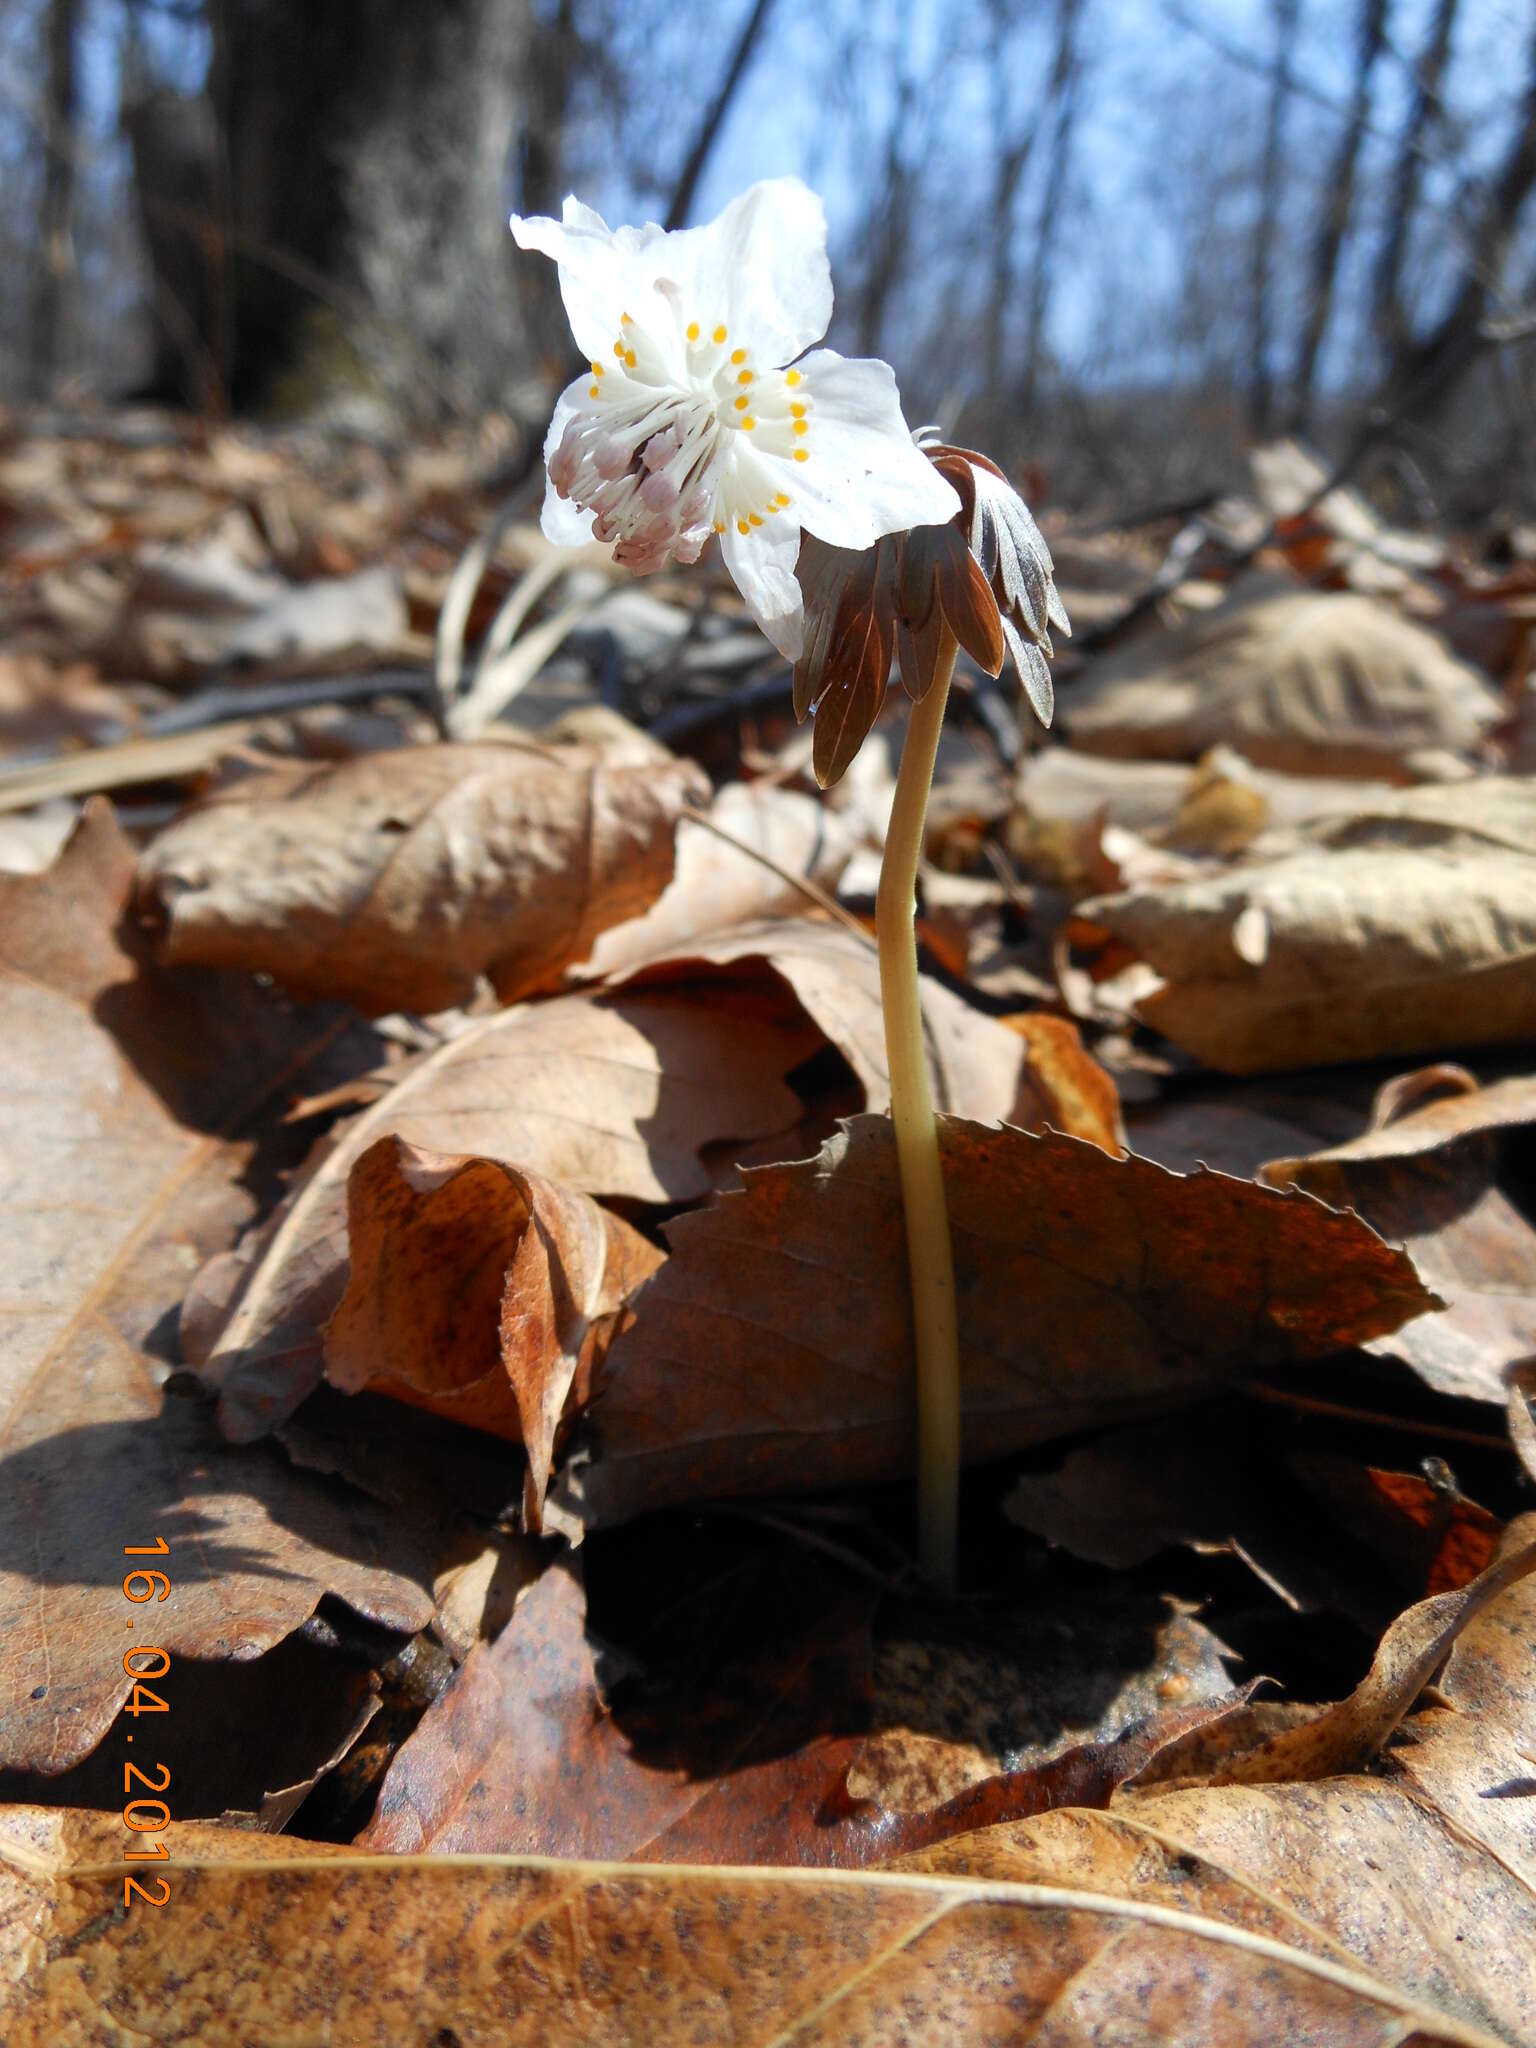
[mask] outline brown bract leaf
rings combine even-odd
[[[1455,657],[1431,632],[1371,597],[1309,591],[1260,573],[1245,579],[1220,606],[1175,628],[1154,633],[1100,660],[1075,684],[1062,716],[1073,747],[1124,757],[1193,759],[1224,741],[1261,766],[1299,773],[1400,776],[1410,755],[1425,748],[1467,751],[1500,719],[1503,706],[1483,675]]]
[[[1536,779],[1486,778],[1401,792],[1348,819],[1312,828],[1302,849],[1289,857],[1156,889],[1134,890],[1084,903],[1080,914],[1139,952],[1168,984],[1139,1003],[1140,1016],[1216,1068],[1246,1073],[1528,1039],[1536,1009]]]
[[[248,1222],[254,1201],[240,1180],[251,1154],[237,1134],[335,1036],[335,1021],[302,1016],[244,983],[211,974],[143,968],[118,943],[134,859],[106,804],[92,804],[54,868],[36,877],[0,879],[0,1027],[5,1042],[0,1185],[7,1263],[0,1371],[0,1619],[8,1649],[0,1668],[0,1765],[59,1772],[92,1750],[132,1685],[120,1662],[129,1616],[174,1657],[252,1657],[298,1627],[328,1590],[391,1627],[417,1630],[432,1613],[430,1533],[393,1528],[375,1507],[292,1471],[279,1456],[236,1456],[215,1443],[199,1403],[161,1397],[167,1373],[154,1332],[173,1311],[196,1264]],[[168,1541],[169,1598],[131,1609],[123,1598],[124,1546]]]
[[[1315,1355],[1382,1333],[1431,1303],[1408,1261],[1355,1218],[1214,1174],[1180,1178],[1137,1158],[1113,1159],[1089,1144],[943,1119],[942,1144],[955,1245],[967,1456],[989,1457],[1094,1423],[1181,1404],[1262,1364]],[[606,1521],[686,1498],[897,1477],[914,1458],[910,1318],[894,1145],[886,1119],[864,1116],[847,1122],[815,1160],[749,1172],[746,1188],[670,1225],[671,1257],[638,1298],[636,1323],[612,1348],[594,1412],[602,1454],[581,1475],[582,1513]]]
[[[382,1393],[523,1444],[528,1458],[526,1526],[539,1529],[557,1431],[569,1401],[583,1399],[628,1294],[661,1263],[662,1254],[631,1227],[584,1195],[496,1160],[444,1157],[385,1136],[353,1164],[347,1189],[350,1272],[345,1295],[324,1329],[326,1376],[343,1391]]]
[[[377,1103],[346,1125],[252,1248],[243,1289],[221,1261],[223,1300],[234,1303],[203,1362],[221,1392],[221,1425],[236,1439],[260,1435],[289,1413],[322,1380],[319,1329],[339,1303],[347,1278],[346,1188],[353,1165],[379,1139],[391,1135],[423,1150],[498,1161],[580,1192],[663,1203],[697,1199],[715,1183],[700,1153],[729,1139],[745,1142],[798,1126],[803,1106],[782,1077],[822,1042],[790,999],[719,987],[707,1006],[686,989],[661,986],[594,997],[568,996],[482,1018],[406,1071]]]
[[[444,1009],[466,998],[484,973],[504,1001],[555,985],[566,966],[585,957],[599,932],[646,909],[673,874],[675,824],[682,805],[708,799],[703,773],[689,763],[606,765],[602,759],[486,744],[412,747],[366,755],[333,767],[282,769],[251,777],[187,813],[152,844],[141,863],[141,892],[147,906],[162,918],[161,958],[266,971],[297,994],[349,1000],[367,1012]]]
[[[1266,1185],[1297,1185],[1337,1208],[1353,1208],[1389,1240],[1405,1242],[1422,1276],[1447,1300],[1446,1309],[1416,1319],[1370,1347],[1407,1363],[1440,1392],[1504,1405],[1512,1370],[1536,1352],[1536,1230],[1500,1186],[1499,1133],[1536,1122],[1536,1077],[1514,1077],[1482,1089],[1464,1069],[1440,1066],[1399,1078],[1381,1092],[1370,1128],[1360,1138],[1323,1152],[1271,1161],[1258,1171]],[[1436,1099],[1415,1107],[1426,1091],[1445,1089]]]
[[[700,2048],[899,2041],[906,2048],[952,2048],[955,2042],[1179,2041],[1182,2048],[1265,2048],[1289,2040],[1383,2048],[1489,2048],[1490,2037],[1394,1989],[1329,1948],[1309,1948],[1284,1932],[1254,1931],[1190,1908],[1097,1891],[903,1872],[868,1875],[605,1864],[384,1858],[190,1824],[175,1830],[167,1940],[144,1903],[114,1912],[127,1874],[117,1817],[13,1807],[0,1819],[0,2008],[10,2048],[102,2047],[129,2034],[208,2048],[244,2048],[256,2024],[267,2041],[302,2040],[322,2025],[335,2039],[403,2048],[451,2040],[464,2048],[565,2048],[688,2041]]]

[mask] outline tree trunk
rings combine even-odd
[[[1482,332],[1492,299],[1498,294],[1522,212],[1536,182],[1536,36],[1533,32],[1528,61],[1528,76],[1517,124],[1502,162],[1491,183],[1473,234],[1460,288],[1449,310],[1431,332],[1416,342],[1404,341],[1394,355],[1378,410],[1394,411],[1411,406],[1419,417],[1441,404],[1489,340]]]
[[[1250,348],[1249,407],[1251,431],[1256,439],[1264,439],[1271,430],[1274,397],[1271,355],[1273,340],[1273,273],[1284,169],[1283,146],[1285,115],[1292,88],[1291,59],[1298,23],[1300,0],[1273,0],[1275,63],[1269,101],[1261,175],[1260,210],[1255,232],[1250,290]]]
[[[1385,37],[1388,0],[1362,0],[1358,24],[1355,80],[1345,129],[1331,167],[1322,222],[1314,250],[1307,318],[1294,372],[1291,414],[1293,427],[1304,431],[1311,419],[1317,362],[1332,312],[1339,260],[1352,209],[1356,172],[1369,112],[1372,74]]]
[[[44,178],[30,296],[27,341],[27,381],[29,394],[36,402],[47,398],[67,357],[69,300],[75,269],[72,227],[76,158],[77,73],[76,48],[78,0],[49,0],[45,26],[45,151]]]
[[[1414,92],[1401,134],[1391,188],[1388,227],[1375,268],[1372,289],[1372,319],[1375,336],[1388,361],[1404,343],[1408,330],[1401,292],[1402,265],[1422,178],[1425,138],[1440,110],[1440,87],[1449,56],[1459,0],[1440,0],[1415,72]]]
[[[1081,67],[1077,34],[1081,0],[1058,0],[1058,34],[1050,88],[1055,107],[1055,125],[1036,241],[1025,344],[1022,410],[1027,417],[1033,411],[1042,363],[1043,336],[1054,272],[1053,261],[1056,221],[1064,194],[1074,132]]]

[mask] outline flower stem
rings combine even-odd
[[[936,1123],[930,1094],[919,988],[914,918],[916,878],[937,748],[957,651],[955,640],[946,630],[939,644],[929,688],[910,712],[877,894],[876,923],[882,1002],[913,1304],[917,1381],[919,1555],[923,1573],[933,1584],[952,1590],[956,1570],[960,1429],[959,1355],[953,1258]]]

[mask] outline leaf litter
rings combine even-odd
[[[1536,2037],[1535,1675],[1528,1481],[1536,1310],[1529,766],[1472,651],[1518,653],[1518,593],[1328,500],[1218,603],[1061,672],[1060,742],[1018,763],[968,739],[945,753],[927,850],[924,1004],[957,1228],[968,1419],[961,1598],[936,1603],[912,1569],[907,1308],[867,889],[888,803],[873,755],[822,799],[769,665],[746,712],[708,663],[721,585],[657,581],[648,609],[607,619],[625,721],[600,706],[586,646],[535,534],[496,514],[494,436],[367,456],[225,428],[194,442],[168,423],[151,450],[13,435],[0,462],[8,633],[0,784],[0,1001],[6,1012],[0,1586],[0,2006],[7,2041],[286,2037],[323,1984],[336,2028],[378,2040],[908,2038],[1523,2041]],[[161,1927],[121,1913],[122,1546],[168,1541],[168,1870],[178,1894]],[[436,742],[425,642],[476,533],[491,535],[456,630],[491,636]],[[1117,538],[1060,535],[1063,587],[1130,592]]]

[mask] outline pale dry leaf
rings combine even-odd
[[[556,984],[566,965],[585,956],[598,932],[645,909],[672,876],[677,813],[706,793],[701,771],[684,761],[661,767],[608,766],[602,759],[492,745],[435,745],[387,751],[329,767],[278,770],[246,779],[184,815],[149,847],[142,862],[141,894],[163,920],[162,958],[268,972],[296,994],[350,1000],[368,1012],[443,1009],[466,998],[485,974],[505,1001]]]
[[[1309,832],[1302,848],[1287,857],[1165,887],[1102,897],[1079,906],[1082,917],[1140,953],[1166,984],[1138,1004],[1141,1017],[1214,1067],[1239,1074],[1529,1039],[1536,1010],[1536,779],[1486,778],[1404,792]],[[1261,967],[1246,961],[1232,944],[1232,931],[1245,912],[1264,915],[1269,941]]]
[[[1223,604],[1173,629],[1151,634],[1095,662],[1062,703],[1066,737],[1078,749],[1129,758],[1193,759],[1223,741],[1264,767],[1302,774],[1403,776],[1410,756],[1425,748],[1469,752],[1504,714],[1499,697],[1480,673],[1453,655],[1433,633],[1372,598],[1352,593],[1317,593],[1259,572],[1239,582]]]
[[[730,783],[719,789],[709,807],[708,823],[685,817],[678,824],[676,872],[664,891],[646,913],[601,933],[581,975],[612,979],[659,955],[681,952],[698,939],[764,918],[805,915],[810,906],[806,890],[795,887],[800,876],[827,892],[834,890],[852,852],[852,837],[841,816],[810,796],[769,785]]]
[[[1401,1077],[1383,1089],[1371,1127],[1358,1138],[1308,1156],[1273,1159],[1257,1175],[1270,1186],[1298,1185],[1336,1208],[1353,1208],[1389,1240],[1405,1242],[1422,1276],[1446,1299],[1446,1308],[1416,1319],[1368,1347],[1405,1362],[1441,1393],[1503,1405],[1520,1361],[1536,1355],[1536,1229],[1500,1184],[1500,1133],[1536,1123],[1536,1077],[1511,1077],[1482,1089],[1466,1070],[1439,1066]],[[1418,1097],[1433,1087],[1450,1091],[1424,1103]],[[1389,1114],[1392,1100],[1406,1100],[1406,1113]]]
[[[0,1765],[58,1773],[94,1749],[131,1687],[120,1652],[142,1635],[179,1657],[253,1657],[301,1625],[328,1591],[390,1627],[417,1630],[431,1614],[432,1534],[393,1526],[373,1504],[321,1484],[269,1453],[241,1457],[218,1444],[199,1403],[163,1394],[169,1371],[153,1334],[173,1312],[199,1260],[228,1242],[253,1214],[242,1128],[336,1036],[337,1025],[215,975],[141,966],[119,943],[134,857],[105,803],[92,803],[54,868],[32,878],[0,877],[0,1003],[6,1052],[0,1100],[0,1201],[7,1249],[6,1299],[0,1307],[0,1621],[9,1648],[0,1666]],[[147,1609],[127,1606],[122,1591],[125,1546],[167,1540],[171,1596]]]
[[[941,1132],[956,1257],[967,1457],[991,1457],[1095,1423],[1181,1405],[1263,1364],[1324,1353],[1393,1327],[1431,1302],[1404,1254],[1390,1250],[1358,1219],[1217,1175],[1176,1176],[1137,1158],[1116,1159],[1081,1141],[943,1119]],[[914,1454],[910,1314],[894,1145],[886,1118],[852,1118],[813,1160],[749,1172],[746,1187],[668,1226],[671,1257],[637,1298],[635,1324],[613,1345],[592,1413],[601,1455],[567,1481],[591,1521],[612,1520],[687,1498],[894,1478],[910,1471]]]
[[[1093,1890],[936,1876],[377,1856],[190,1824],[175,1830],[169,1881],[178,1940],[163,1939],[146,1904],[116,1911],[127,1875],[117,1817],[13,1807],[0,1816],[0,2011],[10,2048],[105,2047],[131,2033],[163,2043],[238,2048],[252,2038],[299,2042],[321,2025],[337,2039],[401,2048],[451,2039],[462,2048],[640,2048],[685,2040],[701,2048],[901,2042],[905,2048],[950,2048],[958,2039],[1046,2044],[1110,2039],[1179,2041],[1182,2048],[1271,2048],[1274,2041],[1311,2040],[1372,2048],[1489,2048],[1490,2036],[1398,1990],[1352,1961],[1197,1911]]]

